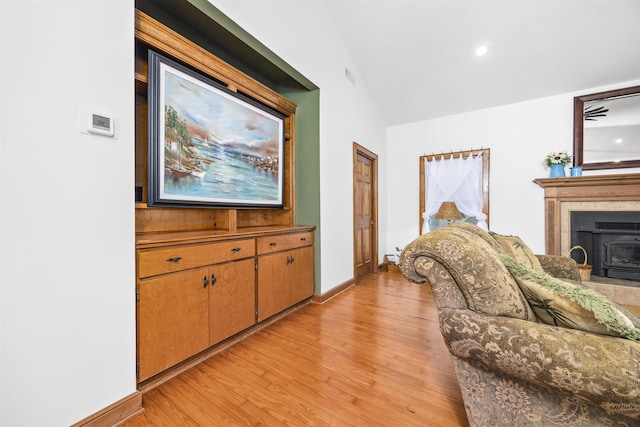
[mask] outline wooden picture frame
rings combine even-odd
[[[638,136],[640,132],[640,85],[574,97],[574,166],[581,166],[585,170],[595,170],[640,167],[640,152]]]
[[[217,81],[149,49],[148,60],[148,139],[148,206],[178,207],[283,208],[285,119],[283,115],[241,94],[231,91]]]

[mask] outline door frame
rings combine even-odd
[[[354,282],[357,282],[356,232],[357,234],[356,221],[356,212],[355,208],[356,200],[356,166],[358,154],[368,158],[372,161],[372,234],[371,242],[372,266],[372,273],[378,272],[380,266],[378,259],[378,155],[355,142],[353,142],[353,168],[352,172],[353,202],[353,254]]]

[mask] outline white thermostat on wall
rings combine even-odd
[[[115,138],[115,123],[113,118],[103,113],[99,113],[92,111],[85,111],[87,110],[81,112],[81,130],[83,133],[87,133]]]

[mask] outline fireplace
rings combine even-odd
[[[533,181],[544,188],[546,234],[545,239],[546,253],[550,255],[566,255],[570,247],[570,213],[574,211],[623,211],[640,212],[640,173],[630,173],[628,174],[615,174],[558,178],[539,178]]]
[[[623,217],[624,222],[636,223],[640,209],[640,173],[591,175],[560,178],[541,178],[534,180],[544,191],[545,215],[545,241],[546,253],[550,255],[567,255],[572,245],[572,213],[577,212],[628,212],[632,217],[631,221]],[[604,254],[599,256],[605,261],[601,274],[609,274],[609,277],[594,275],[592,270],[591,280],[584,283],[590,287],[619,303],[640,306],[640,279],[631,280],[611,277],[623,274],[628,275],[628,267],[637,268],[638,258],[637,230],[620,230],[620,228],[631,228],[631,225],[620,226],[617,219],[612,221],[601,220],[598,225],[599,239],[608,239]],[[571,253],[577,257],[582,255],[582,251],[575,250]],[[588,255],[588,264],[594,264],[592,256]],[[622,232],[629,235],[621,239]]]
[[[571,232],[571,246],[579,245],[585,249],[589,264],[593,266],[592,275],[604,277],[640,281],[640,212],[596,211],[572,211],[570,216]],[[580,251],[573,251],[572,256],[578,263],[584,263],[584,254]]]

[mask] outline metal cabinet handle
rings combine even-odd
[[[271,242],[269,245],[273,247],[274,247],[278,244],[275,242]]]
[[[217,281],[217,279],[213,273],[211,275],[211,286],[215,285],[215,284]]]
[[[235,247],[231,249],[231,251],[236,252],[240,252],[241,250],[241,248],[239,247]]]
[[[206,288],[208,284],[208,279],[206,275],[205,275],[203,279],[203,287]]]
[[[180,261],[183,258],[179,257],[171,257],[173,258],[169,258],[165,261],[169,262],[173,262],[176,263]]]
[[[307,240],[306,237],[301,237],[300,240],[302,241],[306,241]]]

